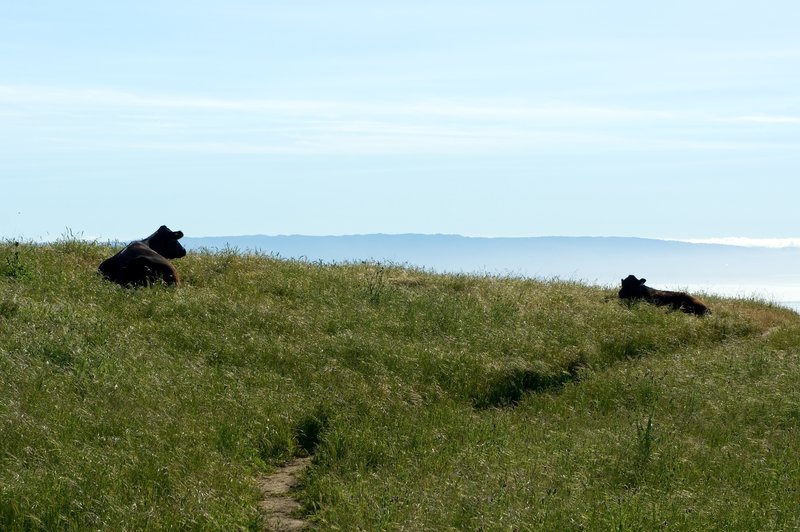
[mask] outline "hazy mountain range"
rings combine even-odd
[[[647,278],[650,285],[658,287],[688,287],[731,295],[758,295],[782,301],[800,301],[800,247],[777,248],[749,247],[621,237],[570,237],[482,238],[447,235],[396,234],[370,234],[345,236],[267,236],[263,235],[195,238],[186,237],[182,240],[187,248],[216,250],[228,248],[310,261],[335,262],[377,261],[450,273],[470,273],[578,280],[605,286],[616,286],[621,278],[631,274]]]

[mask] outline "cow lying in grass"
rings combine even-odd
[[[653,289],[645,285],[646,279],[638,279],[634,275],[630,275],[621,281],[622,287],[619,292],[619,298],[629,300],[636,300],[641,299],[656,305],[664,306],[669,305],[675,310],[680,310],[686,313],[692,313],[699,316],[709,313],[710,309],[698,299],[686,293]]]
[[[186,249],[177,241],[185,235],[180,231],[175,232],[162,225],[156,232],[144,239],[132,242],[116,254],[100,264],[99,270],[105,278],[126,287],[146,286],[161,280],[167,284],[180,284],[177,272],[168,259],[180,258],[186,255]]]

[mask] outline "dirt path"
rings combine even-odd
[[[288,494],[291,489],[299,484],[299,478],[302,472],[311,462],[311,457],[295,458],[270,475],[262,478],[258,484],[263,496],[260,506],[266,513],[266,530],[287,532],[304,530],[310,526],[309,522],[292,516],[302,506]]]

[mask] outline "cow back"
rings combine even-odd
[[[105,278],[123,286],[145,286],[153,284],[160,280],[168,284],[179,285],[179,277],[173,265],[164,257],[152,249],[141,241],[137,241],[130,244],[114,255],[100,264],[99,270]]]

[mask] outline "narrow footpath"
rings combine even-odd
[[[311,457],[295,458],[277,470],[272,474],[259,480],[258,484],[263,496],[260,506],[266,515],[266,530],[270,531],[291,532],[304,530],[310,526],[309,522],[293,516],[301,507],[300,503],[289,495],[290,490],[299,484],[299,479],[302,472],[311,462]]]

